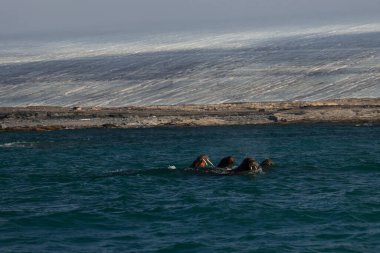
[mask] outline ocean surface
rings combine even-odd
[[[380,125],[329,124],[289,125],[137,129],[104,129],[68,130],[49,132],[0,132],[0,252],[364,252],[380,252]],[[247,156],[252,156],[260,161],[269,157],[274,160],[275,166],[264,174],[250,175],[222,176],[210,174],[199,174],[183,170],[201,153],[207,153],[215,164],[225,155],[233,155],[240,161]]]
[[[12,40],[0,38],[0,106],[52,105],[57,106],[108,106],[190,104],[298,100],[314,100],[340,98],[380,97],[380,24],[367,24],[285,29],[264,31],[245,31],[141,36],[115,35],[58,40],[46,39],[17,39]]]

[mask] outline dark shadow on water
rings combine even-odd
[[[132,170],[127,169],[123,169],[104,172],[100,174],[95,175],[91,175],[85,176],[92,179],[106,178],[111,177],[120,177],[143,176],[159,176],[157,177],[166,176],[164,177],[171,176],[177,176],[181,177],[192,176],[222,177],[230,176],[251,177],[262,175],[268,173],[273,170],[273,168],[262,172],[245,172],[235,173],[232,171],[218,168],[212,169],[205,169],[181,168],[179,169],[160,168],[156,169]]]

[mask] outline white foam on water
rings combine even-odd
[[[33,147],[38,143],[34,142],[8,142],[10,143],[6,143],[0,144],[0,147],[5,148],[16,148]]]

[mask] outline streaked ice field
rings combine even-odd
[[[34,105],[81,106],[108,106],[194,104],[237,102],[300,100],[314,100],[338,98],[347,98],[380,97],[380,24],[368,24],[364,25],[347,25],[307,28],[254,31],[247,30],[235,32],[191,33],[159,35],[144,35],[131,37],[126,35],[99,36],[63,40],[44,40],[0,39],[0,106],[30,106]]]

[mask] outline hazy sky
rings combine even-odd
[[[38,34],[99,33],[119,31],[126,32],[162,32],[180,30],[206,30],[216,28],[220,29],[224,27],[233,28],[247,27],[251,26],[257,28],[264,26],[293,25],[316,24],[314,23],[328,24],[366,22],[377,22],[380,18],[380,1],[376,0],[0,0],[0,35],[4,36],[13,34],[18,35]]]

